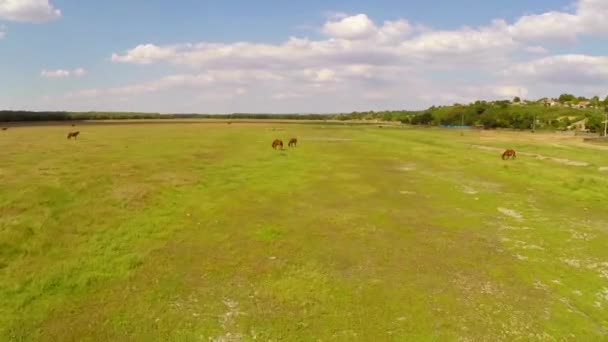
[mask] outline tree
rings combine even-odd
[[[415,125],[417,124],[428,125],[432,123],[433,119],[433,115],[429,112],[427,110],[427,112],[417,115],[412,118],[411,123]]]
[[[590,99],[590,101],[592,106],[599,106],[600,104],[600,100],[598,96],[595,96]]]
[[[522,101],[521,100],[520,97],[518,97],[516,96],[513,100],[514,103],[518,103]]]
[[[573,101],[577,98],[574,95],[570,94],[561,94],[558,99],[559,102],[561,103],[570,102],[568,101]]]

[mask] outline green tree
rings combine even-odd
[[[521,100],[520,97],[518,97],[516,96],[513,100],[514,103],[518,103],[522,101]]]
[[[428,111],[421,114],[417,115],[412,118],[411,123],[417,125],[415,124],[427,125],[431,124],[433,121],[433,115],[429,112]]]
[[[558,99],[559,102],[562,103],[572,101],[573,101],[577,98],[574,95],[570,94],[561,94]]]

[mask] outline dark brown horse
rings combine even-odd
[[[288,143],[288,146],[291,147],[297,147],[298,140],[296,139],[298,138],[291,138]]]
[[[74,132],[69,132],[67,136],[67,139],[71,139],[73,137],[75,139],[77,139],[77,135],[78,136],[80,132],[78,131]]]
[[[280,147],[282,150],[283,148],[283,144],[282,140],[278,139],[275,139],[272,144],[273,149],[277,149],[275,148]]]
[[[516,158],[516,154],[515,150],[511,149],[507,149],[502,155],[502,158],[503,160],[511,158],[511,159],[515,159]]]
[[[1,130],[3,131],[5,131],[9,128],[7,127],[2,127]]]

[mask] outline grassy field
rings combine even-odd
[[[0,340],[103,341],[199,340],[204,341],[404,341],[608,340],[608,180],[608,148],[584,144],[576,138],[544,134],[440,130],[428,129],[234,123],[81,126],[79,141],[66,141],[67,126],[18,127],[0,133]],[[276,152],[269,147],[275,136],[287,140],[294,135],[300,139],[299,147]],[[515,161],[501,161],[499,152],[508,147],[524,153]]]

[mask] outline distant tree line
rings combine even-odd
[[[5,111],[0,111],[0,122],[35,121],[65,121],[72,120],[76,121],[81,120],[118,120],[141,119],[225,119],[260,119],[301,120],[327,120],[332,118],[332,115],[307,114],[257,114],[253,113],[215,114],[171,114],[149,113],[125,112],[78,112],[56,111],[42,111],[38,112],[30,111]]]
[[[497,101],[478,101],[468,104],[456,104],[449,106],[434,106],[422,111],[399,110],[395,111],[373,111],[336,114],[276,114],[240,113],[216,115],[191,113],[181,114],[142,113],[128,112],[87,112],[45,111],[41,112],[23,111],[0,111],[0,122],[23,121],[99,120],[150,119],[251,119],[308,120],[370,121],[397,122],[414,125],[443,126],[475,126],[490,129],[498,128],[529,129],[533,126],[538,129],[566,130],[576,123],[585,120],[585,126],[592,132],[602,132],[605,118],[605,108],[608,104],[608,96],[603,101],[597,96],[588,99],[564,93],[554,100],[566,104],[588,102],[592,105],[586,108],[572,108],[568,106],[546,106],[548,98],[532,102],[517,97],[512,101],[507,100]]]
[[[5,110],[0,112],[0,122],[33,121],[55,121],[78,120],[102,120],[125,119],[155,119],[164,118],[163,114],[155,113],[113,112],[109,113],[99,112],[77,112],[55,111],[9,111]]]

